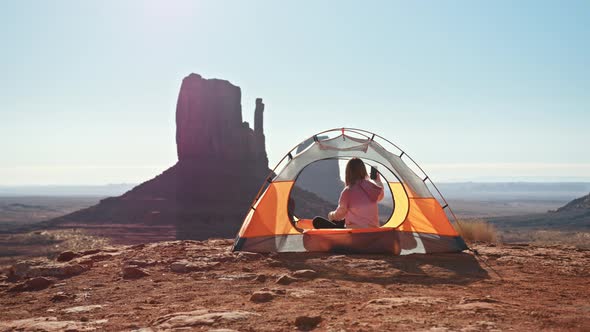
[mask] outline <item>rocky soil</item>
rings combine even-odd
[[[82,252],[65,252],[52,261],[41,259],[22,261],[8,268],[0,278],[0,331],[174,331],[178,330],[213,331],[282,331],[305,330],[330,331],[537,331],[590,331],[590,251],[563,247],[503,246],[474,246],[489,265],[469,253],[407,256],[304,254],[279,254],[231,253],[229,240],[163,242],[131,246],[116,246]]]

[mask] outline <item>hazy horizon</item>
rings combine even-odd
[[[2,112],[0,150],[0,185],[57,185],[138,183],[151,179],[176,162],[174,111],[181,79],[193,71],[207,78],[223,78],[242,88],[243,120],[252,123],[255,97],[264,98],[266,144],[271,167],[295,144],[322,130],[338,127],[359,127],[379,134],[398,144],[423,167],[435,182],[451,182],[515,179],[590,181],[590,155],[585,144],[590,141],[590,43],[590,2],[578,1],[563,3],[537,1],[478,3],[463,1],[448,3],[413,3],[393,1],[358,2],[186,1],[59,1],[46,2],[22,1],[0,3],[0,34],[4,43],[0,59],[0,108]]]

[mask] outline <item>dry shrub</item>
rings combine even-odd
[[[507,230],[502,233],[502,242],[507,243],[523,242],[541,246],[561,245],[566,246],[571,246],[583,249],[590,249],[590,232],[580,231],[568,231],[546,230]]]
[[[2,250],[0,257],[19,256],[27,256],[36,257],[43,256],[52,257],[64,251],[81,251],[90,249],[99,248],[110,245],[109,239],[104,238],[87,234],[80,230],[69,229],[63,230],[52,230],[36,231],[10,235],[3,238],[1,242]]]
[[[482,220],[461,220],[454,224],[456,229],[465,241],[469,242],[498,243],[498,237],[497,232],[494,226]]]

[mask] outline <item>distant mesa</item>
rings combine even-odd
[[[254,130],[242,119],[241,92],[240,88],[225,80],[215,79],[205,79],[193,73],[183,79],[178,98],[176,110],[176,125],[177,163],[156,177],[137,186],[121,196],[104,199],[98,205],[49,221],[49,225],[60,227],[85,227],[96,230],[103,226],[134,225],[120,242],[141,242],[171,238],[182,239],[206,239],[212,237],[231,237],[235,236],[256,193],[269,173],[263,124],[264,103],[260,97],[255,101]],[[293,193],[304,209],[323,207],[327,211],[334,206],[312,194],[296,188]],[[123,234],[110,234],[116,237]]]
[[[557,209],[555,212],[559,213],[560,212],[572,211],[581,210],[588,210],[590,213],[590,194],[587,195],[576,199],[575,199],[563,206]]]
[[[549,229],[563,231],[582,231],[586,232],[590,231],[590,194],[573,200],[556,210],[552,210],[547,213],[491,218],[487,219],[501,227],[516,229],[520,228],[529,229]]]
[[[321,160],[308,165],[301,173],[297,179],[296,184],[305,190],[311,192],[332,203],[337,204],[341,192],[344,188],[345,184],[342,182],[340,172],[338,159],[329,159],[327,160]],[[313,138],[309,138],[297,147],[296,153],[299,153],[305,149],[314,142]],[[326,136],[319,136],[318,139],[323,140],[329,138]]]

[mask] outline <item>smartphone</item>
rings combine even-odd
[[[370,177],[372,180],[376,180],[377,178],[377,176],[378,172],[376,167],[372,166],[371,167],[370,173]]]

